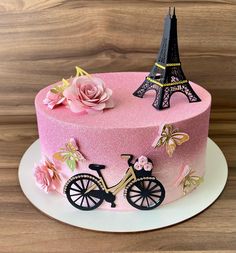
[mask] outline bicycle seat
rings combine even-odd
[[[90,164],[89,167],[91,170],[100,171],[98,170],[105,169],[105,165],[94,164]]]

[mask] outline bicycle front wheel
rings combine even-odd
[[[143,210],[150,210],[155,208],[160,205],[163,201],[165,197],[165,190],[162,184],[154,177],[145,177],[138,179],[130,185],[127,189],[126,197],[129,204],[138,209]]]

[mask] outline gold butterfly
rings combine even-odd
[[[197,176],[192,174],[196,173],[191,169],[189,172],[183,179],[180,183],[182,185],[182,189],[185,196],[191,189],[198,187],[203,181],[203,177]]]
[[[156,148],[157,147],[164,146],[165,144],[166,148],[166,151],[170,158],[173,154],[177,146],[177,145],[181,145],[185,142],[189,140],[189,135],[185,133],[181,132],[178,132],[178,129],[173,129],[173,126],[169,124],[165,124],[162,130],[161,137],[157,137],[154,141],[152,145],[152,147]]]
[[[84,156],[79,152],[79,149],[76,143],[75,139],[71,138],[69,142],[65,144],[65,148],[60,148],[60,151],[55,153],[54,152],[53,158],[62,162],[66,162],[67,165],[72,171],[73,172],[77,166],[79,161],[84,161],[86,160]]]

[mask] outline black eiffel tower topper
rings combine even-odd
[[[160,110],[170,107],[170,99],[174,92],[181,92],[186,95],[190,103],[195,102],[201,101],[201,100],[194,91],[185,76],[181,67],[179,55],[177,35],[177,21],[174,7],[173,12],[169,6],[169,12],[165,19],[164,31],[160,49],[155,63],[151,70],[149,74],[145,79],[141,86],[132,94],[138,97],[143,98],[144,94],[149,90],[156,90],[156,96],[153,105],[155,108]]]

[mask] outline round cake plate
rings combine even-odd
[[[63,196],[56,193],[44,194],[35,184],[33,176],[33,171],[34,163],[40,161],[41,157],[39,140],[36,140],[28,149],[23,156],[20,163],[18,172],[20,185],[25,195],[34,206],[47,215],[62,222],[79,227],[98,231],[111,232],[137,232],[157,229],[176,224],[192,217],[196,215],[208,207],[216,200],[223,190],[227,180],[228,170],[226,160],[221,150],[212,140],[208,138],[207,148],[206,171],[203,183],[196,189],[184,197],[172,203],[161,206],[153,210],[145,211],[136,210],[132,211],[99,210],[87,211],[80,211],[69,204]]]

